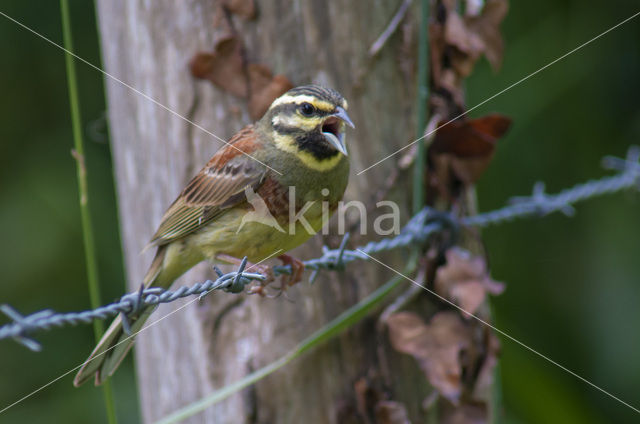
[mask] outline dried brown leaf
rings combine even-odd
[[[500,31],[500,24],[506,15],[508,10],[508,4],[507,0],[487,0],[481,14],[477,16],[469,16],[465,17],[466,24],[470,31],[477,35],[482,41],[484,45],[483,53],[495,71],[501,66],[503,54],[504,45]]]
[[[504,115],[498,114],[490,114],[483,117],[472,119],[459,119],[449,123],[443,122],[439,123],[437,132],[433,143],[430,149],[434,152],[439,153],[451,153],[460,157],[479,157],[488,155],[493,153],[497,140],[505,134],[511,123],[511,119]]]
[[[487,271],[484,259],[478,256],[473,256],[467,251],[457,248],[451,248],[445,254],[447,263],[436,270],[435,285],[436,291],[461,307],[466,312],[474,314],[485,300],[487,293],[500,294],[504,289],[504,285],[491,279]]]
[[[450,57],[452,66],[461,77],[466,77],[472,72],[474,64],[483,53],[494,69],[498,69],[502,61],[503,47],[503,42],[500,32],[500,24],[506,14],[508,7],[507,0],[488,0],[480,13],[461,17],[454,8],[448,9],[444,35],[447,44],[456,47]]]
[[[497,114],[491,114],[484,117],[466,120],[460,119],[446,124],[442,122],[429,149],[430,158],[435,166],[434,171],[439,179],[445,179],[439,183],[452,186],[447,180],[449,175],[453,174],[458,180],[466,185],[474,184],[484,172],[492,160],[497,140],[504,135],[511,123],[511,119],[503,115]]]
[[[387,400],[376,403],[375,412],[376,424],[411,424],[405,405],[399,402]]]
[[[228,35],[217,42],[213,52],[209,53],[204,52],[198,53],[193,57],[190,63],[191,72],[194,77],[202,79],[207,79],[220,88],[232,94],[242,98],[247,98],[248,94],[247,78],[244,69],[244,60],[242,52],[242,43],[233,35]]]
[[[376,391],[371,387],[367,378],[361,376],[354,384],[354,388],[356,404],[356,410],[361,419],[364,418],[366,422],[370,421],[368,418],[368,411],[372,406],[372,399],[374,403],[378,401]]]
[[[254,19],[256,15],[256,9],[255,0],[223,0],[222,3],[223,7],[231,13],[238,15],[248,20]]]
[[[263,116],[267,109],[275,99],[293,87],[293,84],[283,75],[272,76],[270,69],[264,65],[258,64],[250,64],[248,67],[250,86],[249,113],[252,119],[258,119]]]
[[[441,421],[442,424],[484,424],[488,423],[489,418],[487,406],[483,403],[465,403],[453,408],[445,408]]]
[[[507,0],[488,0],[479,12],[476,8],[468,7],[465,16],[459,16],[457,1],[441,1],[442,6],[437,11],[438,18],[430,25],[430,43],[432,67],[431,71],[435,87],[445,87],[455,99],[457,92],[461,90],[461,80],[470,75],[477,60],[484,54],[495,71],[501,64],[504,47],[500,31],[500,24],[506,15],[508,7]],[[450,66],[455,72],[455,78],[445,80],[445,70]]]
[[[467,328],[456,312],[446,311],[434,315],[429,324],[425,324],[423,320],[417,314],[408,312],[401,312],[391,315],[387,321],[391,345],[398,351],[412,355],[419,363],[429,382],[440,394],[448,399],[453,403],[457,403],[462,391],[460,353],[470,345],[470,335]]]
[[[272,102],[278,97],[294,86],[284,75],[273,76],[271,70],[265,65],[253,63],[245,64],[242,42],[234,35],[228,35],[218,41],[212,53],[201,52],[196,54],[191,60],[190,65],[191,72],[194,77],[208,80],[218,87],[238,97],[248,99],[248,107],[251,118],[255,120],[261,118]]]
[[[451,51],[451,55],[450,59],[453,67],[461,77],[465,77],[469,75],[473,69],[474,64],[484,51],[485,47],[483,39],[475,32],[470,30],[461,16],[456,11],[449,11],[446,22],[444,35],[446,43],[457,49]]]

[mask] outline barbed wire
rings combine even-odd
[[[347,264],[356,260],[369,260],[369,255],[412,245],[424,244],[433,236],[448,230],[456,231],[461,227],[485,227],[529,216],[543,216],[557,211],[571,217],[575,212],[572,204],[595,197],[635,187],[640,190],[640,147],[631,146],[625,159],[607,156],[603,158],[602,165],[607,169],[619,171],[616,175],[586,182],[552,195],[544,192],[544,183],[536,182],[531,196],[513,198],[502,208],[477,215],[458,218],[451,214],[426,208],[411,218],[398,235],[369,243],[354,250],[346,249],[350,234],[345,235],[338,249],[330,249],[324,246],[322,256],[304,262],[305,268],[311,270],[310,283],[314,281],[321,270],[342,270]],[[41,350],[39,343],[27,336],[33,332],[83,323],[87,324],[96,319],[106,319],[121,314],[126,330],[128,319],[147,306],[173,302],[178,299],[196,295],[202,298],[214,290],[235,293],[243,292],[247,285],[255,281],[266,281],[267,275],[245,272],[247,261],[246,256],[236,271],[224,273],[215,265],[214,269],[219,278],[172,290],[153,287],[147,288],[141,287],[137,292],[126,294],[113,303],[94,309],[80,312],[58,313],[52,310],[45,310],[24,316],[8,305],[1,305],[0,310],[12,321],[0,327],[0,340],[10,338],[35,351]],[[290,264],[272,267],[274,276],[289,274],[293,271]]]

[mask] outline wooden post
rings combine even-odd
[[[219,34],[213,24],[218,5],[214,0],[156,1],[97,0],[105,71],[138,90],[141,94],[112,79],[106,78],[109,118],[119,202],[120,219],[129,290],[137,290],[152,253],[140,254],[165,210],[191,176],[201,168],[222,143],[150,100],[147,96],[225,139],[250,122],[245,102],[191,76],[187,64],[195,52],[211,50]],[[374,60],[367,56],[370,45],[386,27],[396,11],[399,2],[303,1],[259,0],[257,18],[250,22],[233,15],[233,25],[245,44],[249,60],[269,66],[275,74],[285,74],[295,85],[316,82],[338,89],[349,100],[349,113],[358,128],[348,134],[352,174],[346,198],[371,202],[399,158],[387,160],[359,177],[356,173],[411,141],[415,127],[415,47],[402,39],[416,40],[415,13],[409,12],[407,20]],[[373,263],[350,264],[347,273],[323,273],[314,285],[299,284],[288,292],[293,301],[217,293],[181,309],[189,300],[162,306],[149,322],[176,311],[141,334],[136,344],[137,373],[144,420],[150,423],[238,379],[273,360],[388,279],[393,274]],[[321,347],[252,387],[204,411],[188,422],[242,423],[314,423],[342,422],[371,413],[359,410],[354,385],[361,376],[374,380],[392,371],[393,379],[382,384],[390,398],[405,403],[413,422],[424,422],[421,410],[427,383],[412,359],[390,351],[385,337],[376,331],[374,316],[349,330],[345,335]],[[204,263],[181,278],[177,284],[190,284],[214,276],[210,268]],[[323,240],[319,236],[293,253],[303,259],[318,256]],[[408,187],[401,187],[393,196],[403,208],[403,219],[409,217]],[[402,270],[405,258],[400,254],[384,256],[386,262]]]

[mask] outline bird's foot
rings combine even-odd
[[[267,279],[260,281],[256,281],[251,285],[247,291],[248,294],[257,294],[261,296],[274,297],[278,297],[284,292],[286,298],[286,289],[301,281],[305,266],[303,262],[296,258],[286,254],[284,254],[277,257],[282,261],[283,265],[287,265],[291,266],[291,274],[281,276],[281,284],[276,294],[271,296],[267,295],[265,288],[271,283],[275,281],[275,275],[271,266],[263,264],[254,264],[250,262],[246,263],[245,271],[259,273],[265,275]],[[239,266],[243,260],[227,254],[217,254],[216,259]]]
[[[265,287],[271,283],[275,280],[273,269],[271,266],[263,264],[256,264],[251,270],[252,272],[256,272],[266,276],[266,280],[260,280],[256,281],[251,285],[247,291],[248,294],[258,294],[261,296],[267,296],[264,291]]]
[[[248,294],[259,294],[260,296],[264,296],[267,294],[263,291],[267,285],[275,281],[275,276],[271,266],[264,264],[255,264],[249,261],[247,261],[244,272],[258,273],[266,276],[265,280],[254,281],[247,291]],[[242,262],[242,260],[233,256],[225,254],[216,254],[216,259],[239,266]]]
[[[282,275],[281,291],[285,291],[288,286],[292,286],[301,281],[305,266],[303,262],[296,258],[286,254],[284,254],[277,257],[282,261],[283,265],[287,265],[291,266],[292,271],[290,275]]]

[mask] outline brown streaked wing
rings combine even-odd
[[[193,232],[207,224],[223,210],[233,206],[245,200],[244,191],[246,187],[251,187],[255,192],[261,184],[266,173],[266,168],[258,162],[247,157],[242,153],[249,154],[256,150],[260,145],[253,124],[246,127],[235,135],[226,146],[219,150],[206,165],[187,185],[179,196],[165,213],[157,230],[149,244],[153,246],[166,244],[185,236]]]

